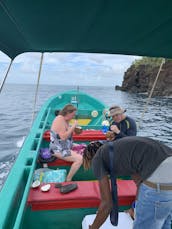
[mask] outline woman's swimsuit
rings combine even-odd
[[[60,153],[62,157],[72,156],[71,155],[71,150],[73,143],[73,141],[71,135],[68,139],[64,140],[60,139],[60,136],[54,132],[55,131],[50,130],[50,150],[51,150],[55,153]]]

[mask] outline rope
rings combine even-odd
[[[36,89],[35,94],[34,103],[32,116],[32,120],[31,124],[32,126],[35,116],[35,110],[37,99],[39,85],[41,72],[42,68],[43,59],[44,55],[44,53],[42,53],[41,56],[40,64],[38,76]]]
[[[9,72],[12,64],[13,60],[11,60],[9,66],[5,75],[1,83],[0,88],[0,94],[2,90],[4,85]]]
[[[154,89],[156,85],[158,78],[162,69],[163,64],[164,66],[165,60],[164,58],[163,58],[159,68],[159,70],[156,77],[151,90],[147,100],[146,103],[146,104],[143,111],[140,119],[138,125],[138,130],[140,127],[140,122],[142,121],[146,111],[147,111],[147,108],[150,101],[153,93],[154,91]]]
[[[76,101],[77,115],[76,113],[76,120],[78,120],[78,108],[79,104],[78,97],[79,90],[79,86],[77,86],[77,90]]]

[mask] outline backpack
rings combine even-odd
[[[39,154],[38,159],[40,163],[45,163],[54,161],[58,158],[54,156],[52,151],[48,148],[41,148]]]

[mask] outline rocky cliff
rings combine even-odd
[[[159,66],[153,67],[152,66],[147,64],[145,65],[141,65],[137,66],[133,65],[126,71],[124,75],[124,79],[122,83],[122,86],[116,86],[116,90],[129,91],[127,92],[138,93],[149,93],[151,90],[156,77],[159,70]],[[159,76],[158,79],[156,86],[153,93],[153,96],[172,96],[172,60],[166,60],[165,64],[163,66]]]

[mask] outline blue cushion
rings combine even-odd
[[[43,174],[43,177],[42,182],[46,183],[53,182],[64,182],[66,179],[67,171],[64,169],[57,169],[59,170],[47,171]]]

